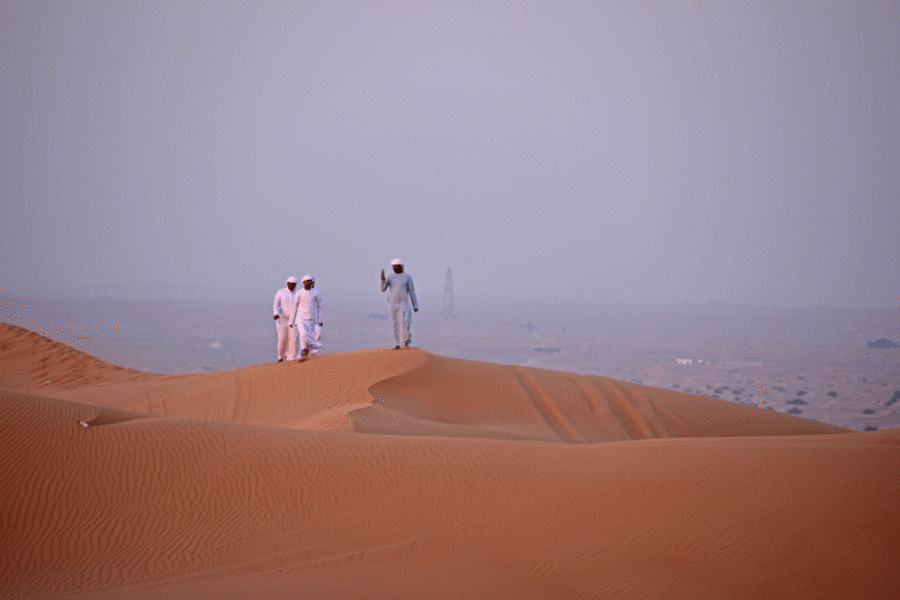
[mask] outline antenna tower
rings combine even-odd
[[[446,276],[446,280],[444,294],[444,315],[445,319],[451,319],[455,317],[452,281],[452,274],[451,269],[448,265]]]

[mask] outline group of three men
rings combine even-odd
[[[273,309],[278,337],[278,362],[295,359],[304,360],[321,349],[320,335],[323,324],[322,300],[319,292],[314,289],[315,279],[309,274],[302,278],[303,289],[295,291],[297,281],[295,277],[288,278],[286,287],[276,293]],[[394,349],[400,349],[402,343],[407,349],[411,342],[410,328],[412,312],[417,312],[419,308],[411,275],[404,272],[404,262],[397,258],[391,262],[393,273],[386,277],[383,269],[381,273],[381,292],[389,290],[388,300],[393,332],[396,344]]]

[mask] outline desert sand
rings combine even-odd
[[[675,598],[900,598],[900,509],[900,429],[863,432],[745,404],[597,376],[444,357],[421,350],[374,349],[322,355],[304,363],[265,364],[197,374],[159,375],[115,366],[18,326],[0,323],[0,598],[510,598]]]

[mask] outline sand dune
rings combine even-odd
[[[595,377],[445,358],[417,350],[376,350],[320,356],[304,364],[264,365],[200,375],[162,376],[114,367],[22,329],[0,324],[0,545],[0,598],[59,598],[893,598],[900,587],[900,518],[898,514],[900,431],[860,433],[749,406]]]
[[[223,372],[189,375],[156,375],[121,369],[17,327],[3,325],[8,334],[0,347],[0,374],[11,382],[4,389],[162,416],[192,417],[277,427],[370,433],[587,443],[670,437],[731,436],[836,433],[846,429],[754,407],[593,376],[440,357],[415,349],[400,351],[382,349],[320,356],[306,363],[266,364]]]

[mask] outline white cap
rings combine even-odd
[[[307,274],[301,280],[301,282],[310,281],[314,281],[314,279],[311,275]]]
[[[399,258],[392,260],[391,263],[392,266],[399,265],[404,265],[403,261],[400,259]]]
[[[296,284],[298,280],[297,279],[296,277],[292,276],[287,279],[286,283],[294,283]]]

